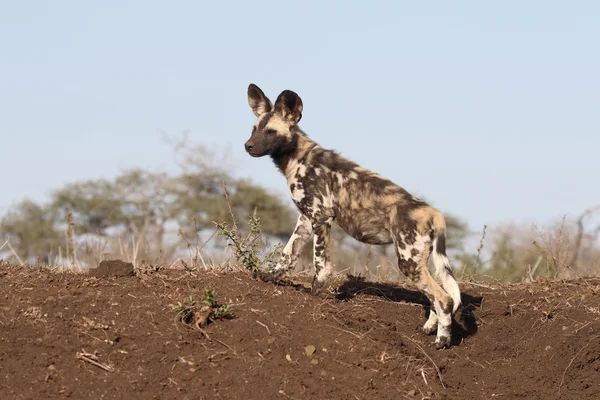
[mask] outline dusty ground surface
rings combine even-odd
[[[462,284],[465,307],[452,330],[458,339],[452,349],[434,350],[433,339],[415,330],[424,321],[426,300],[415,291],[390,285],[340,277],[329,298],[315,298],[304,291],[309,281],[297,278],[287,285],[276,285],[250,280],[244,272],[231,273],[135,270],[135,276],[96,276],[17,267],[0,263],[0,399],[106,398],[147,399],[391,399],[410,398],[479,399],[502,398],[585,399],[600,398],[600,280],[584,280],[495,287]],[[231,306],[235,318],[212,321],[202,331],[178,322],[173,308],[190,296],[201,299],[204,288],[214,289],[219,303]]]

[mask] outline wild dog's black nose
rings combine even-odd
[[[254,146],[252,144],[248,143],[245,144],[246,151],[248,151],[252,150]]]

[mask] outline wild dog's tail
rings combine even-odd
[[[453,300],[453,314],[455,313],[461,303],[461,295],[459,287],[451,267],[450,262],[446,254],[446,239],[445,235],[446,227],[444,218],[441,213],[435,215],[433,223],[434,234],[432,258],[435,269],[435,274],[441,281],[443,289],[448,293]]]

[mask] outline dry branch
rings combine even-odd
[[[477,250],[477,254],[475,262],[473,266],[473,270],[476,271],[478,267],[478,265],[480,261],[480,254],[483,247],[483,244],[486,234],[487,225],[484,224],[483,230],[478,249]]]
[[[404,336],[404,337],[412,342],[426,357],[432,364],[433,365],[438,377],[441,384],[444,389],[446,389],[446,387],[444,383],[441,375],[440,370],[436,363],[433,360],[417,342],[411,338]]]
[[[6,239],[6,240],[2,246],[0,246],[0,251],[8,244],[9,240],[10,239]]]
[[[114,370],[111,366],[103,364],[97,361],[97,357],[93,354],[88,353],[84,351],[82,352],[77,352],[75,357],[91,364],[100,368],[108,372],[110,372]]]
[[[237,231],[237,223],[231,206],[229,198],[225,181],[222,181],[223,191],[224,189],[224,194],[229,210],[231,216],[234,229]]]
[[[24,264],[24,262],[22,260],[11,245],[9,240],[7,238],[7,241],[5,243],[11,251],[11,252],[15,258],[16,258],[20,265],[21,266],[25,265]]]
[[[257,320],[256,321],[257,323],[262,326],[265,327],[269,335],[271,335],[270,328],[269,330],[268,326],[261,322]]]

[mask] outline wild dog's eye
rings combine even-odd
[[[266,134],[271,135],[278,133],[275,130],[271,129],[267,129],[265,132]]]

